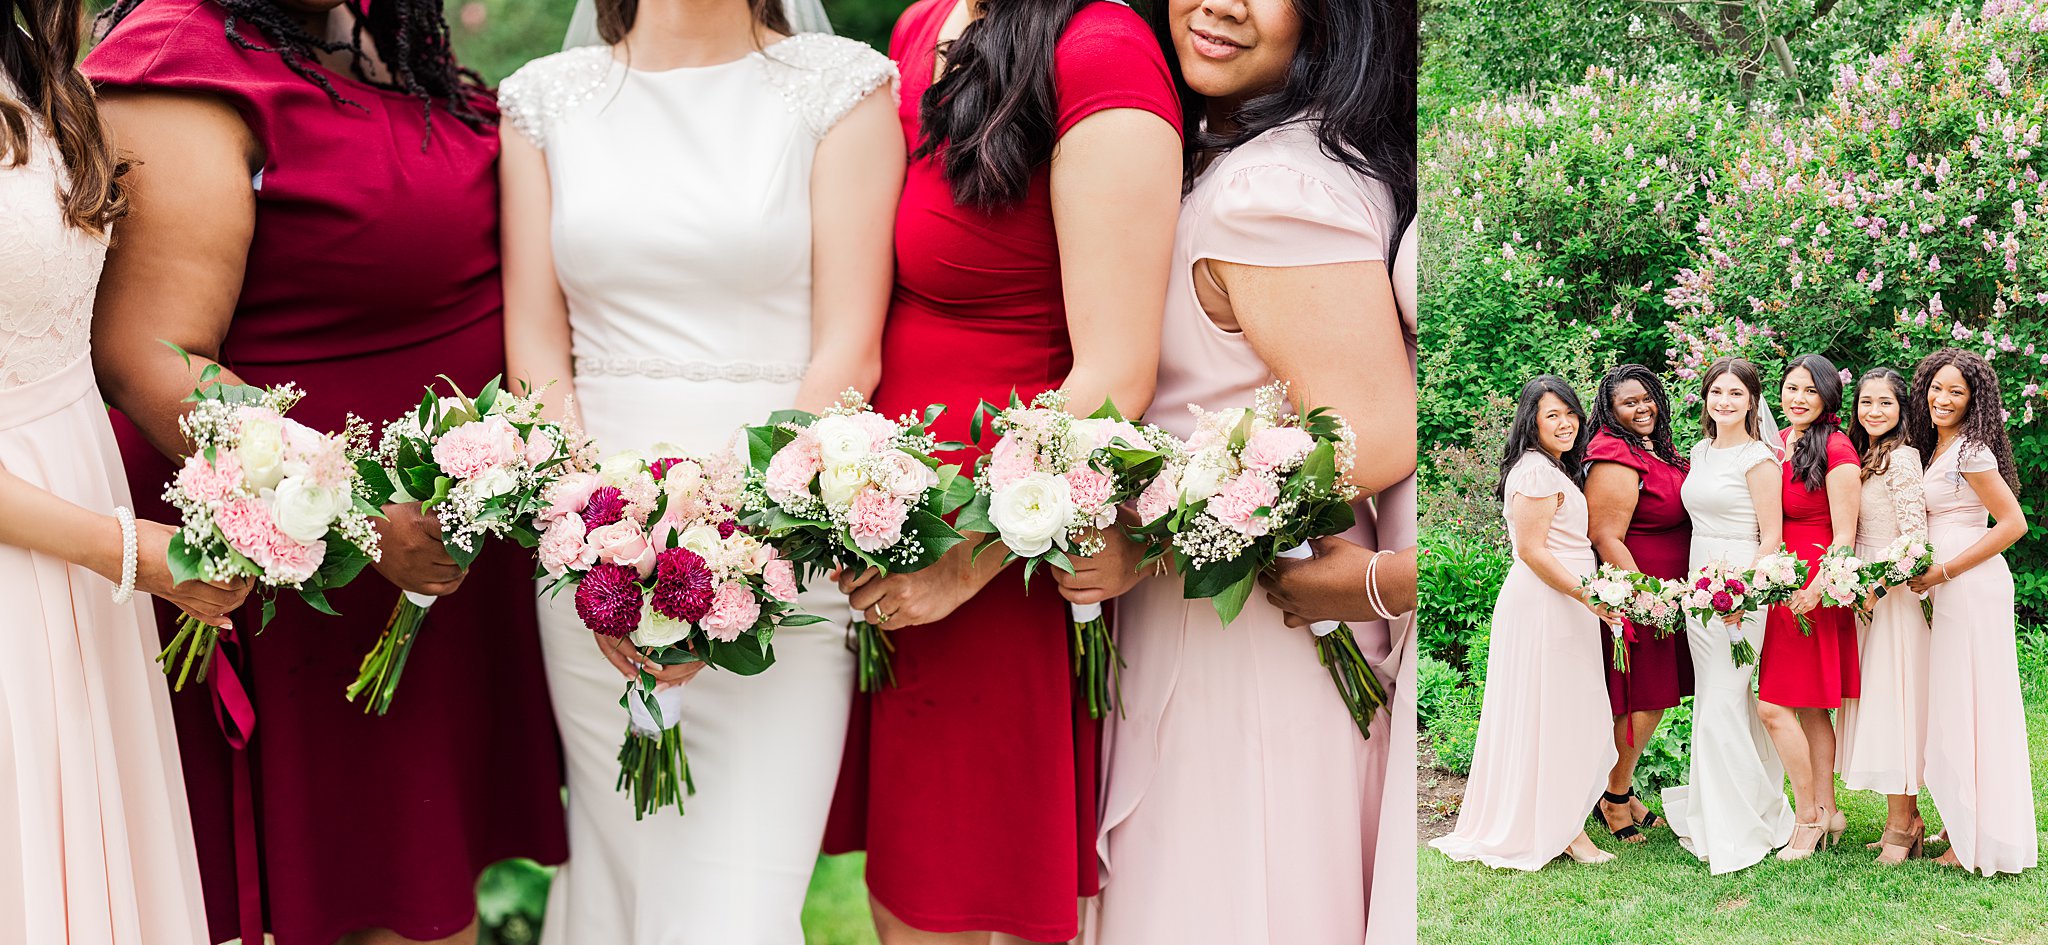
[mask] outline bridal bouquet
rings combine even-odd
[[[1810,570],[1809,564],[1781,544],[1778,550],[1761,558],[1744,575],[1745,582],[1752,591],[1754,605],[1767,606],[1784,603],[1805,586]],[[1804,633],[1811,635],[1811,625],[1804,616],[1799,615],[1799,624]]]
[[[430,388],[415,411],[385,424],[376,452],[358,458],[358,471],[378,504],[418,502],[440,522],[446,554],[467,569],[482,550],[485,537],[507,537],[530,549],[539,540],[535,519],[542,506],[542,490],[555,476],[589,462],[561,425],[542,419],[538,394],[513,395],[494,377],[473,400],[448,380],[452,396],[442,397]],[[365,712],[387,713],[414,645],[435,597],[403,591],[382,635],[361,661],[358,677],[345,690],[350,702],[368,692]]]
[[[1905,584],[1934,567],[1933,549],[1923,534],[1905,534],[1897,538],[1880,551],[1876,558],[1866,563],[1862,573],[1863,582],[1874,589],[1879,598],[1884,596],[1889,588]],[[1931,622],[1932,616],[1932,603],[1925,594],[1919,596],[1924,617]]]
[[[797,612],[795,567],[765,543],[741,529],[735,517],[743,504],[745,476],[736,456],[696,457],[672,447],[656,446],[651,461],[631,451],[608,458],[593,472],[566,472],[545,488],[538,553],[542,575],[552,579],[550,595],[574,587],[575,610],[587,627],[603,636],[629,639],[652,662],[667,666],[697,661],[742,675],[759,674],[773,663],[772,637],[775,629],[819,623],[823,618]],[[653,675],[644,671],[621,698],[630,722],[619,756],[618,788],[632,796],[637,820],[672,804],[681,813],[684,794],[693,790],[678,723],[682,688],[656,689]]]
[[[876,569],[885,574],[913,572],[928,567],[964,538],[943,519],[974,496],[974,486],[957,465],[940,465],[933,452],[961,448],[959,443],[937,443],[928,431],[944,408],[931,406],[922,414],[891,420],[873,411],[858,393],[850,390],[822,417],[799,411],[777,412],[766,425],[746,429],[749,461],[745,498],[746,522],[808,576],[825,568]],[[860,692],[895,684],[886,633],[855,615],[852,625]]]
[[[1281,557],[1307,556],[1309,539],[1339,534],[1353,527],[1356,490],[1346,482],[1355,461],[1355,439],[1344,419],[1325,408],[1296,411],[1286,409],[1287,385],[1278,382],[1258,390],[1252,407],[1210,411],[1190,405],[1198,421],[1190,440],[1181,444],[1157,428],[1149,431],[1154,452],[1166,454],[1164,466],[1135,502],[1139,526],[1132,532],[1153,542],[1148,562],[1173,551],[1183,573],[1185,598],[1208,598],[1226,627],[1241,611],[1260,574]],[[1318,658],[1328,670],[1362,734],[1387,697],[1345,624],[1320,621],[1314,628]]]
[[[1026,583],[1041,564],[1072,571],[1068,553],[1087,556],[1099,553],[1106,544],[1099,531],[1116,525],[1118,503],[1137,495],[1158,471],[1165,455],[1149,447],[1143,434],[1108,404],[1085,420],[1067,413],[1065,393],[1047,390],[1026,405],[1013,394],[1007,409],[983,402],[970,425],[977,444],[988,431],[999,437],[982,461],[975,482],[976,493],[957,516],[960,530],[997,534],[1008,550],[1006,560],[1023,559]],[[1075,673],[1081,679],[1091,718],[1100,718],[1121,704],[1117,676],[1123,666],[1099,604],[1071,605],[1071,642]]]
[[[334,615],[326,593],[351,581],[379,554],[378,536],[370,520],[382,516],[358,475],[350,455],[368,442],[368,425],[352,416],[341,435],[320,433],[284,416],[303,394],[292,384],[263,388],[210,383],[221,373],[218,364],[203,370],[199,389],[185,399],[194,405],[179,424],[193,450],[163,495],[180,513],[181,527],[169,543],[168,564],[173,581],[226,581],[245,576],[254,578],[263,601],[263,626],[275,615],[275,589],[293,589],[315,610]],[[192,678],[205,681],[220,631],[184,614],[174,637],[157,658],[168,676],[176,664],[175,691]]]
[[[1726,632],[1730,641],[1731,660],[1736,666],[1755,665],[1757,657],[1755,650],[1745,637],[1739,622],[1731,625],[1722,619],[1732,614],[1753,610],[1758,606],[1741,571],[1721,561],[1714,561],[1694,570],[1688,577],[1689,584],[1684,597],[1686,611],[1697,617],[1707,629],[1718,627]]]

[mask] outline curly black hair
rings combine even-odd
[[[1821,401],[1821,413],[1799,438],[1787,459],[1795,478],[1811,492],[1824,491],[1829,470],[1828,446],[1833,434],[1841,429],[1842,383],[1839,369],[1827,358],[1818,354],[1806,354],[1793,358],[1786,367],[1786,374],[1802,369],[1809,373]]]
[[[1893,395],[1901,411],[1900,419],[1890,430],[1875,439],[1866,431],[1859,417],[1852,417],[1848,434],[1861,460],[1861,476],[1864,480],[1887,472],[1891,455],[1898,446],[1910,444],[1907,429],[1908,396],[1906,379],[1896,371],[1885,366],[1867,371],[1856,384],[1855,393],[1858,399],[1864,386],[1879,380],[1885,381],[1891,385]],[[1852,414],[1857,413],[1855,406],[1851,405]]]
[[[314,67],[320,53],[350,52],[353,74],[367,84],[404,92],[419,101],[426,127],[426,138],[431,139],[434,105],[438,102],[454,117],[476,131],[495,127],[495,117],[481,105],[490,97],[480,75],[457,64],[441,0],[378,0],[366,11],[361,0],[344,0],[356,23],[347,42],[325,40],[309,33],[291,13],[271,0],[207,0],[225,10],[225,37],[241,49],[276,54],[293,72],[322,89],[335,104],[364,108],[337,89],[327,76]],[[384,83],[369,77],[364,66],[366,55],[362,40],[367,32],[394,81]],[[100,15],[105,36],[146,0],[119,0]],[[244,24],[254,26],[270,45],[263,44],[245,35]]]
[[[1641,434],[1624,426],[1614,411],[1614,397],[1621,385],[1633,381],[1641,383],[1652,399],[1657,412],[1653,429],[1649,438],[1651,451],[1666,463],[1681,470],[1687,469],[1690,463],[1675,448],[1669,397],[1656,374],[1642,364],[1621,364],[1609,370],[1601,380],[1592,409],[1591,424],[1597,430],[1604,431],[1619,439],[1633,450],[1641,449],[1643,438]]]
[[[1559,397],[1570,411],[1581,421],[1573,447],[1552,462],[1575,483],[1583,483],[1583,463],[1589,436],[1589,425],[1584,422],[1586,415],[1576,392],[1569,383],[1558,375],[1539,375],[1527,382],[1521,392],[1515,416],[1505,446],[1500,471],[1500,479],[1496,486],[1496,497],[1505,501],[1507,478],[1526,451],[1535,450],[1550,458],[1539,444],[1537,408],[1545,394],[1553,394]]]
[[[1996,459],[2001,476],[2016,493],[2020,488],[2002,413],[2002,400],[1997,374],[1987,360],[1972,352],[1954,348],[1942,348],[1923,358],[1915,368],[1906,417],[1910,442],[1922,454],[1923,461],[1931,461],[1939,437],[1932,421],[1927,393],[1936,374],[1944,367],[1955,367],[1962,375],[1971,393],[1958,432],[1963,441],[1956,449],[1988,450]]]

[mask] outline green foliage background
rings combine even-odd
[[[559,50],[575,0],[450,0],[448,13],[458,54],[464,64],[479,71],[490,83],[497,83],[527,61]],[[825,0],[826,11],[837,33],[867,42],[886,53],[890,29],[910,0]]]

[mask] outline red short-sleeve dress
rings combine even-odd
[[[1612,462],[1634,471],[1640,484],[1636,507],[1623,541],[1641,573],[1662,579],[1683,580],[1687,574],[1692,522],[1679,495],[1687,472],[1639,445],[1631,444],[1603,429],[1589,443],[1586,463]],[[1613,714],[1669,709],[1694,692],[1694,670],[1682,626],[1660,639],[1652,629],[1629,627],[1633,642],[1625,642],[1629,671],[1613,670],[1611,633],[1601,637],[1610,702]]]
[[[393,609],[399,591],[372,571],[330,598],[343,617],[322,617],[288,594],[260,637],[254,613],[242,613],[240,650],[222,649],[248,691],[257,718],[246,752],[230,749],[204,687],[177,694],[174,707],[213,941],[238,937],[245,909],[260,908],[280,945],[324,945],[353,930],[378,926],[426,941],[454,934],[474,917],[474,880],[483,866],[510,856],[559,863],[566,855],[559,746],[548,703],[532,600],[531,565],[518,548],[497,544],[481,555],[459,591],[436,604],[388,716],[367,715],[342,694]],[[308,394],[292,415],[317,428],[337,429],[348,412],[381,421],[415,407],[423,388],[444,372],[471,391],[504,370],[494,130],[468,128],[437,103],[429,136],[419,100],[320,69],[350,104],[338,104],[270,52],[241,48],[224,33],[224,9],[208,0],[145,0],[85,59],[84,72],[103,88],[180,90],[214,95],[235,106],[265,152],[244,282],[221,359],[251,384],[298,383]],[[176,521],[157,497],[173,469],[132,427],[116,418],[139,516]],[[267,46],[257,26],[241,21],[242,36]],[[158,610],[161,628],[174,628],[171,610]],[[237,768],[248,791],[237,800]]]
[[[857,698],[826,846],[830,852],[867,849],[867,883],[876,899],[913,927],[939,932],[993,930],[1035,941],[1066,941],[1078,934],[1076,898],[1097,892],[1095,855],[1099,730],[1077,700],[1067,650],[1065,605],[1052,581],[1036,581],[1028,595],[1014,566],[942,622],[892,633],[897,686]],[[939,163],[927,157],[910,165],[895,229],[897,280],[888,316],[876,408],[892,415],[938,402],[951,405],[935,433],[965,442],[972,404],[1004,401],[1013,389],[1024,399],[1061,384],[1072,364],[1050,200],[1050,168],[1038,168],[1020,205],[990,214],[955,204]],[[1099,1],[1077,11],[1055,48],[1058,134],[1095,112],[1123,107],[1151,112],[1178,129],[1180,111],[1162,53],[1143,21],[1125,5]],[[904,77],[899,114],[910,147],[920,142],[919,101],[932,82],[936,38],[954,0],[920,0],[899,19],[891,49]]]
[[[1785,707],[1839,708],[1843,698],[1857,698],[1860,693],[1860,666],[1853,612],[1847,608],[1819,607],[1805,615],[1814,630],[1810,636],[1801,632],[1796,616],[1784,604],[1770,607],[1759,657],[1758,696],[1762,701]],[[1783,469],[1784,540],[1789,549],[1809,564],[1809,585],[1818,572],[1818,562],[1832,540],[1833,531],[1826,489],[1810,490],[1795,475],[1789,447]],[[1827,441],[1827,466],[1830,471],[1842,465],[1858,465],[1858,456],[1847,435],[1834,431]]]

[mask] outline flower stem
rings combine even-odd
[[[856,620],[851,627],[858,671],[857,681],[859,691],[866,694],[884,687],[895,688],[896,682],[892,660],[894,647],[886,631],[864,621]]]
[[[1348,626],[1341,625],[1335,630],[1315,640],[1319,662],[1327,668],[1361,735],[1370,740],[1369,726],[1375,714],[1387,704],[1387,694],[1365,658]]]
[[[618,757],[620,769],[614,788],[628,793],[634,804],[636,821],[672,805],[680,816],[684,812],[683,797],[694,794],[694,784],[680,732],[680,726],[669,726],[656,735],[643,735],[629,726]]]
[[[1106,620],[1098,611],[1096,617],[1083,621],[1070,621],[1074,673],[1082,686],[1091,719],[1102,719],[1113,708],[1122,717],[1120,673],[1125,664],[1117,650]]]
[[[188,614],[181,614],[178,624],[178,631],[171,641],[160,653],[157,659],[167,676],[171,675],[174,662],[178,668],[173,684],[173,691],[181,691],[188,681],[205,682],[218,638],[218,629]]]
[[[411,651],[429,611],[406,595],[401,595],[387,626],[372,649],[362,660],[357,678],[347,687],[346,698],[352,702],[366,691],[371,695],[364,707],[365,714],[372,712],[381,716],[388,712]]]

